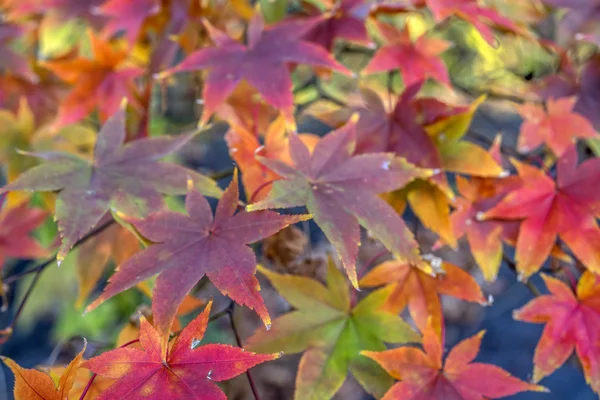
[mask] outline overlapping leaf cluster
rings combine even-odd
[[[536,383],[556,370],[575,350],[592,390],[600,393],[600,352],[598,295],[600,288],[600,161],[592,152],[599,153],[600,65],[598,2],[541,0],[535,17],[522,18],[528,8],[518,1],[434,0],[381,1],[359,0],[263,1],[125,0],[0,0],[0,157],[7,183],[1,188],[0,269],[14,258],[34,259],[57,255],[31,272],[43,273],[54,257],[59,265],[76,247],[80,305],[88,302],[111,260],[117,268],[86,312],[105,306],[116,295],[135,287],[152,298],[152,310],[122,336],[134,339],[84,362],[85,347],[60,373],[24,369],[10,359],[2,358],[16,377],[14,393],[18,399],[150,398],[209,399],[227,398],[217,383],[287,353],[302,353],[294,391],[296,399],[330,399],[337,393],[350,373],[370,395],[386,399],[489,399],[526,391],[546,391]],[[486,281],[494,282],[504,260],[522,282],[540,272],[550,293],[539,296],[514,314],[515,320],[546,324],[534,356],[533,383],[523,382],[496,366],[475,362],[483,332],[459,343],[444,357],[445,333],[441,294],[484,305],[490,303],[475,274],[423,249],[411,227],[423,225],[438,237],[434,252],[445,246],[470,253]],[[495,104],[485,93],[475,97],[459,88],[449,63],[459,43],[451,39],[460,30],[487,54],[502,40],[520,40],[555,57],[557,69],[506,96],[523,121],[518,132],[474,134],[473,121],[480,111]],[[332,248],[324,283],[311,277],[277,273],[258,263],[255,244],[291,225],[310,219],[316,224]],[[190,294],[204,277],[225,296],[256,313],[265,325],[247,339],[246,348],[201,343],[210,319],[211,303],[181,331],[179,317],[205,303]],[[235,166],[229,186],[223,191],[213,179],[183,165],[174,154],[203,137],[200,132],[218,120],[228,124],[225,140]],[[170,86],[180,86],[189,75],[201,83],[199,131],[173,134],[156,128],[156,115]],[[257,269],[292,309],[273,320],[261,295]],[[358,262],[364,232],[383,246],[391,259],[371,268]],[[536,26],[522,21],[555,17],[555,9],[566,8],[557,31],[566,47],[541,39]],[[35,239],[35,230],[52,212],[58,229],[57,239],[46,248]],[[330,127],[325,135],[299,132],[316,119]],[[574,290],[559,280],[560,271],[579,282]],[[164,197],[186,195],[179,211]],[[514,262],[503,253],[505,244],[514,247]],[[9,336],[22,308],[2,334]],[[206,196],[219,199],[214,212]],[[407,308],[409,322],[399,316]],[[239,172],[245,195],[240,196]]]

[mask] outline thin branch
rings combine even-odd
[[[233,311],[235,304],[233,301],[228,309],[228,313],[231,327],[235,337],[238,347],[243,348],[243,347],[238,331],[237,331],[234,319]],[[255,400],[260,400],[256,386],[249,369],[248,371],[247,369],[246,374]]]
[[[502,258],[509,268],[511,270],[516,274],[517,278],[518,281],[524,284],[535,297],[541,296],[541,293],[537,287],[529,280],[524,281],[520,279],[519,280],[520,275],[516,268],[516,264],[507,256],[503,254]]]
[[[41,264],[29,270],[16,274],[12,275],[8,277],[3,280],[5,284],[9,284],[27,275],[38,272],[39,270],[43,270],[55,261],[56,261],[56,254],[54,256],[45,261]],[[72,248],[74,249],[93,237],[101,233],[115,222],[112,218],[111,220],[105,223],[91,231],[74,244]]]
[[[14,275],[6,279],[5,282],[8,283],[13,282],[26,275],[33,273],[36,273],[28,288],[11,321],[6,328],[0,330],[0,343],[4,343],[12,334],[18,320],[33,290],[37,284],[42,273],[47,267],[56,261],[56,255],[55,255],[38,266],[20,274]],[[73,248],[75,248],[106,229],[115,221],[111,219],[111,220],[98,227],[90,232],[77,242],[74,244]]]

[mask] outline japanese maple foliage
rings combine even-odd
[[[212,180],[178,165],[160,162],[158,160],[181,147],[190,139],[191,135],[142,139],[126,144],[125,110],[123,106],[102,128],[98,135],[95,147],[93,160],[88,160],[74,154],[59,152],[27,153],[29,155],[44,159],[44,163],[25,172],[19,178],[2,188],[2,192],[19,190],[60,191],[56,203],[55,215],[63,241],[57,256],[59,262],[63,260],[72,246],[95,226],[110,209],[130,215],[142,215],[164,207],[161,194],[179,194],[185,192],[188,178],[192,177],[207,194],[217,196],[221,193]]]
[[[268,327],[271,321],[262,299],[259,294],[260,286],[255,276],[256,260],[254,253],[247,245],[269,236],[290,225],[311,217],[306,215],[282,215],[268,210],[250,213],[244,211],[237,213],[239,194],[237,172],[222,197],[213,216],[208,202],[195,188],[190,179],[185,206],[187,215],[167,211],[153,214],[142,220],[131,221],[139,232],[156,244],[135,255],[120,265],[102,294],[87,310],[93,309],[114,295],[158,274],[153,296],[153,306],[155,325],[162,335],[166,335],[179,305],[185,296],[205,274],[220,291],[239,303],[255,310]]]
[[[390,153],[379,153],[354,155],[356,144],[356,122],[350,122],[343,127],[329,134],[317,143],[312,153],[296,135],[289,135],[290,151],[293,167],[277,159],[261,158],[261,162],[285,179],[275,181],[267,197],[259,202],[247,206],[248,210],[263,210],[269,208],[285,208],[305,206],[337,251],[352,283],[357,286],[355,266],[360,240],[360,226],[365,227],[398,257],[428,269],[418,255],[418,248],[404,222],[393,209],[376,195],[403,187],[413,179],[430,175],[428,171],[419,169]]]
[[[390,375],[399,380],[384,396],[385,400],[401,399],[414,400],[452,400],[493,399],[507,396],[524,391],[547,391],[545,387],[524,382],[512,376],[501,368],[488,364],[473,362],[479,351],[484,331],[464,340],[451,349],[444,360],[444,342],[436,331],[429,326],[423,334],[423,350],[411,347],[402,347],[381,352],[363,351],[362,354],[378,362]]]
[[[574,353],[590,390],[600,394],[600,312],[598,298],[600,281],[600,0],[0,0],[0,313],[2,344],[3,362],[13,372],[15,399],[163,399],[288,398],[314,400],[370,395],[378,399],[447,400],[488,400],[526,391],[547,391],[536,382],[547,379]],[[515,312],[510,335],[525,335],[519,324],[545,324],[533,358],[533,383],[524,382],[497,366],[475,362],[484,333],[467,338],[446,337],[445,320],[473,326],[486,318],[494,296],[513,306],[511,284],[526,287],[534,298]],[[73,336],[86,336],[84,349],[67,345]],[[35,358],[49,362],[32,370],[20,367]],[[28,322],[36,341],[21,339]],[[39,334],[36,320],[42,314],[47,332]],[[460,342],[444,357],[446,340]],[[213,298],[224,307],[210,316]],[[225,385],[215,384],[242,374],[248,375]],[[217,337],[238,345],[210,344]],[[549,294],[536,287],[540,274]]]
[[[248,28],[248,46],[243,45],[205,22],[205,26],[215,46],[192,53],[180,64],[168,73],[209,69],[203,93],[204,112],[201,122],[206,122],[218,106],[225,101],[241,80],[245,79],[274,107],[281,110],[286,119],[293,121],[293,109],[292,82],[289,77],[288,63],[299,63],[315,65],[349,73],[347,68],[335,61],[329,53],[319,46],[307,42],[302,36],[320,22],[321,18],[303,19],[299,21],[283,22],[266,29],[261,17],[257,15],[251,22]]]
[[[200,345],[208,323],[212,302],[202,312],[182,330],[172,344],[165,345],[158,330],[142,317],[139,340],[143,349],[123,348],[112,350],[84,362],[83,366],[102,376],[116,379],[116,382],[98,396],[98,400],[110,400],[116,398],[143,399],[163,399],[167,398],[180,399],[226,399],[225,393],[214,383],[230,379],[261,363],[279,358],[282,354],[257,354],[245,351],[241,348],[220,344],[210,344]]]
[[[598,331],[597,327],[600,322],[598,276],[586,271],[581,277],[577,285],[576,293],[567,285],[559,280],[544,274],[542,277],[550,293],[539,297],[514,312],[514,318],[525,322],[546,324],[539,342],[535,350],[533,379],[536,383],[552,373],[567,361],[574,350],[583,366],[586,380],[597,393],[600,389],[599,370],[600,372]]]

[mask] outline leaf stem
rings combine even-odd
[[[235,304],[233,301],[230,306],[227,310],[227,314],[229,315],[230,324],[236,340],[238,347],[243,348],[241,340],[235,324],[233,312]],[[256,400],[260,400],[260,396],[258,394],[255,383],[249,370],[247,370],[246,373],[251,390],[255,399]]]
[[[522,281],[519,280],[519,282],[523,283],[535,297],[537,297],[541,296],[541,292],[539,290],[530,280]],[[509,269],[514,272],[517,276],[518,278],[519,274],[516,268],[516,264],[507,256],[503,254],[502,258],[504,262],[508,265]]]

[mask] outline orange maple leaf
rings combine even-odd
[[[89,32],[94,60],[80,56],[70,59],[47,62],[43,64],[62,79],[73,86],[69,93],[60,105],[56,122],[56,126],[62,126],[82,120],[97,107],[102,122],[118,111],[123,98],[127,98],[133,106],[137,105],[135,79],[143,74],[143,69],[130,65],[127,60],[129,54],[125,51],[113,48],[110,43],[99,38],[91,31]]]
[[[46,373],[33,369],[26,369],[21,367],[11,359],[7,357],[1,357],[2,361],[9,367],[15,376],[14,398],[20,400],[64,400],[68,398],[69,392],[73,386],[77,372],[80,366],[81,360],[86,347],[86,342],[84,342],[83,350],[74,358],[64,370],[61,375],[57,386],[52,378]]]
[[[465,300],[486,304],[486,299],[474,278],[467,272],[455,265],[445,262],[435,268],[440,273],[436,276],[432,276],[418,268],[399,260],[385,261],[367,273],[359,282],[360,286],[371,287],[386,284],[393,287],[383,309],[398,314],[408,305],[409,311],[418,328],[422,331],[426,329],[429,317],[435,331],[440,335],[442,328],[442,321],[443,317],[440,299],[440,294],[448,295]],[[435,264],[438,259],[434,258],[431,264]]]
[[[542,273],[543,279],[550,293],[535,298],[513,314],[516,320],[533,323],[544,323],[545,327],[534,354],[534,363],[533,380],[537,382],[549,375],[565,363],[574,350],[582,364],[586,380],[595,392],[600,393],[600,278],[587,270],[579,280],[575,294],[566,284],[557,279]]]
[[[502,368],[488,364],[473,362],[479,350],[484,331],[464,340],[454,347],[443,362],[444,343],[430,325],[424,332],[423,343],[424,351],[413,347],[402,347],[381,352],[365,351],[360,353],[378,362],[393,377],[400,380],[386,394],[382,400],[467,400],[502,397],[525,391],[547,392],[545,387],[528,383],[515,378]]]

